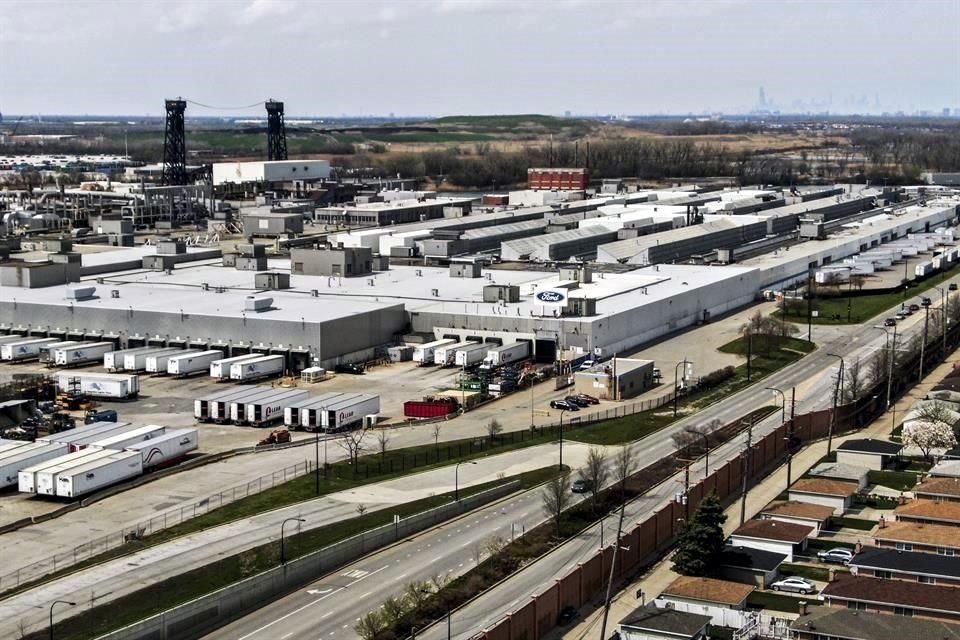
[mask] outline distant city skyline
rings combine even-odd
[[[519,3],[506,0],[409,0],[403,4],[383,1],[238,0],[137,3],[8,0],[0,9],[0,48],[4,71],[0,78],[0,110],[5,114],[162,115],[163,99],[180,96],[217,108],[189,107],[189,116],[258,115],[257,108],[235,109],[270,97],[286,102],[288,114],[308,116],[438,116],[455,114],[538,113],[564,115],[744,114],[754,112],[861,114],[897,113],[939,115],[960,108],[960,45],[956,36],[960,5],[956,0],[797,2],[764,2],[744,0],[618,2],[611,0],[548,0]]]

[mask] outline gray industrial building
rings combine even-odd
[[[616,240],[617,232],[601,226],[580,228],[510,241],[502,243],[500,253],[502,260],[525,261],[560,261],[575,257],[595,255],[598,246]]]
[[[242,219],[244,235],[249,238],[258,237],[274,238],[282,236],[298,235],[304,233],[304,218],[302,212],[278,212],[266,209],[258,209],[243,212]]]
[[[371,249],[364,247],[323,247],[319,248],[297,248],[291,249],[291,273],[301,275],[343,277],[354,277],[370,274],[374,268],[374,263]]]
[[[350,226],[387,226],[404,223],[418,222],[440,218],[455,218],[469,215],[475,198],[455,197],[416,199],[415,200],[380,202],[322,208],[318,208],[313,214],[314,221],[323,223]]]

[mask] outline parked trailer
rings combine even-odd
[[[437,348],[434,352],[434,363],[441,366],[446,366],[454,363],[455,359],[455,353],[459,350],[469,346],[479,344],[475,341],[465,341]]]
[[[284,409],[284,426],[291,428],[300,428],[303,417],[308,409],[317,409],[339,397],[346,394],[338,392],[329,392],[313,396],[303,402],[289,406]]]
[[[0,453],[24,446],[25,445],[30,444],[30,442],[22,440],[15,440],[0,438]]]
[[[309,395],[307,391],[301,390],[282,390],[276,396],[264,398],[247,404],[243,423],[255,427],[265,426],[283,419],[285,408],[304,401]]]
[[[42,364],[54,365],[54,353],[56,349],[83,344],[82,342],[76,341],[64,341],[62,342],[56,342],[41,346],[38,355],[38,361]]]
[[[35,359],[39,357],[40,348],[44,345],[62,341],[54,338],[30,338],[1,345],[0,346],[0,360],[12,362],[17,362]]]
[[[106,457],[110,452],[105,453],[101,450],[86,449],[80,451],[72,452],[22,470],[18,473],[18,491],[22,493],[37,493],[43,495],[55,495],[55,477],[61,470],[70,468],[82,460],[96,459]]]
[[[242,382],[248,382],[264,378],[282,374],[285,366],[285,360],[284,356],[278,355],[268,355],[243,362],[233,363],[230,367],[230,379]]]
[[[103,357],[108,353],[114,350],[116,346],[111,342],[94,342],[60,348],[54,351],[54,364],[58,366],[67,366],[65,367],[84,365],[102,361]]]
[[[135,451],[117,451],[101,459],[97,459],[62,472],[58,474],[56,492],[58,497],[71,498],[81,496],[142,474],[142,458],[140,453]]]
[[[148,469],[171,463],[185,456],[190,452],[197,449],[199,443],[198,430],[194,428],[169,431],[150,440],[137,443],[126,447],[126,451],[138,451],[141,455],[143,469]]]
[[[915,276],[919,278],[920,277],[925,277],[931,274],[934,270],[932,262],[928,261],[924,261],[915,265]]]
[[[343,431],[362,421],[365,416],[380,413],[380,395],[361,394],[361,398],[356,398],[327,406],[323,413],[323,428],[325,432],[338,432]]]
[[[312,403],[300,411],[300,425],[307,431],[321,431],[323,428],[323,418],[326,408],[335,404],[349,400],[359,398],[363,394],[355,393],[342,393],[328,399],[315,405]]]
[[[124,364],[127,355],[135,356],[139,354],[143,354],[156,351],[156,347],[140,347],[137,348],[113,351],[104,355],[104,367],[109,371],[119,371],[125,369]]]
[[[210,363],[209,373],[211,377],[217,380],[230,380],[230,368],[232,364],[249,361],[261,357],[260,354],[246,354],[244,355],[219,359]]]
[[[51,435],[36,441],[43,443],[52,443],[68,445],[70,453],[85,448],[93,442],[119,434],[131,431],[137,427],[127,422],[98,422]]]
[[[500,367],[527,359],[531,355],[529,342],[515,342],[515,343],[499,346],[488,350],[482,366],[490,368],[496,367]]]
[[[202,372],[208,372],[212,362],[223,358],[223,351],[217,350],[208,350],[193,355],[175,356],[169,359],[167,365],[167,373],[174,376],[183,377]]]
[[[460,349],[455,352],[454,363],[458,366],[463,367],[472,366],[483,361],[487,355],[490,346],[480,343]]]
[[[124,363],[123,367],[125,371],[145,371],[147,366],[147,359],[151,357],[182,353],[183,349],[171,347],[164,347],[160,348],[154,347],[146,351],[142,351],[135,353],[129,353],[124,356]]]
[[[177,357],[186,356],[201,353],[200,349],[181,349],[176,352],[164,354],[156,354],[147,356],[146,361],[146,372],[158,375],[165,375],[167,372],[167,367],[170,359]]]
[[[166,427],[159,425],[145,425],[132,430],[110,436],[90,443],[90,448],[94,448],[116,450],[125,450],[131,445],[141,442],[148,441],[166,433]]]
[[[247,404],[260,400],[276,393],[277,389],[258,387],[253,393],[231,401],[227,403],[228,409],[227,414],[214,421],[221,422],[229,421],[237,423],[245,419]]]
[[[0,488],[17,485],[19,480],[18,475],[19,471],[65,454],[69,452],[69,448],[67,444],[34,442],[28,445],[0,453]]]
[[[194,403],[194,415],[197,420],[201,422],[206,422],[212,420],[212,411],[214,403],[218,401],[227,401],[238,398],[250,393],[250,388],[239,389],[233,388],[228,390],[206,396],[195,400]]]
[[[412,357],[413,362],[422,365],[434,364],[435,353],[436,349],[456,344],[456,340],[450,339],[444,339],[423,344],[415,347]]]
[[[80,392],[88,396],[98,398],[123,399],[135,398],[139,393],[140,389],[139,376],[135,374],[83,373],[60,373],[57,378],[57,386],[61,391],[72,389],[72,381],[77,380]]]

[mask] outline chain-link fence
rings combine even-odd
[[[285,468],[186,505],[171,509],[141,522],[131,525],[38,562],[20,568],[0,577],[0,592],[8,591],[48,575],[75,565],[117,548],[130,541],[159,532],[249,496],[254,495],[278,485],[309,473],[314,470],[313,463],[308,461]]]

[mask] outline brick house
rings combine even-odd
[[[914,487],[913,492],[916,498],[933,500],[939,502],[960,502],[960,478],[954,477],[928,477],[920,482]]]
[[[817,537],[821,531],[827,528],[834,511],[833,507],[805,502],[789,501],[773,502],[761,511],[760,518],[792,523],[813,527],[812,537]]]
[[[960,555],[960,531],[954,526],[938,524],[926,524],[911,522],[894,522],[875,530],[874,537],[876,546],[882,548],[890,548],[902,551],[914,551],[949,556]]]
[[[839,575],[821,591],[821,598],[826,606],[843,608],[864,613],[887,614],[936,620],[955,623],[960,622],[960,588],[954,587],[849,575]]]
[[[732,533],[728,543],[734,546],[745,547],[778,553],[786,557],[787,562],[792,562],[794,553],[801,553],[806,549],[808,537],[815,531],[811,526],[766,519],[748,521]]]
[[[788,496],[790,501],[802,502],[833,507],[834,515],[842,515],[851,507],[854,497],[858,492],[858,483],[816,478],[802,478],[794,483],[788,490]]]
[[[930,584],[960,587],[960,556],[949,557],[917,552],[896,551],[895,549],[867,548],[855,556],[848,566],[851,572],[855,575]]]
[[[960,502],[938,502],[928,499],[916,499],[895,507],[895,516],[897,521],[933,524],[939,524],[960,527]]]

